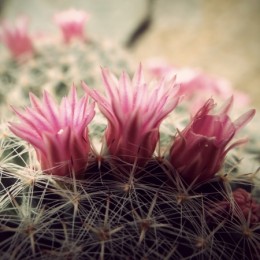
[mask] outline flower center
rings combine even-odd
[[[56,133],[59,135],[61,135],[64,131],[65,130],[61,129]]]

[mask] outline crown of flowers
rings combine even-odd
[[[62,99],[60,106],[57,106],[55,102],[47,92],[44,93],[42,102],[31,93],[31,107],[26,108],[24,113],[14,110],[23,124],[11,123],[10,128],[13,133],[31,143],[35,149],[43,170],[49,173],[59,175],[69,175],[72,171],[77,174],[83,172],[86,168],[91,150],[88,134],[87,126],[94,117],[94,103],[88,103],[89,95],[97,102],[99,109],[108,120],[108,124],[105,134],[107,154],[124,162],[128,165],[135,164],[142,166],[152,159],[160,135],[159,128],[162,121],[177,105],[180,99],[178,85],[175,84],[175,77],[165,77],[153,85],[145,83],[141,66],[139,66],[132,81],[124,71],[119,80],[106,69],[101,70],[106,93],[106,98],[83,83],[83,87],[87,93],[78,101],[74,85],[68,97]],[[227,152],[234,147],[244,142],[240,140],[231,145],[227,146],[235,135],[237,131],[247,124],[254,116],[255,110],[251,109],[232,123],[228,114],[233,101],[231,97],[217,114],[212,113],[214,106],[214,99],[209,99],[198,111],[184,130],[179,132],[179,136],[174,140],[167,158],[176,172],[188,183],[205,181],[212,178],[221,169]]]

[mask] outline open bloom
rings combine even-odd
[[[176,170],[184,179],[188,183],[204,181],[210,179],[220,170],[227,152],[232,148],[246,141],[244,140],[240,140],[228,146],[228,145],[238,130],[239,130],[251,120],[255,113],[254,108],[241,116],[236,121],[232,122],[228,114],[234,98],[230,98],[226,103],[218,114],[212,114],[211,112],[214,106],[214,103],[213,99],[209,99],[199,111],[195,115],[188,125],[176,138],[170,150],[170,161]]]
[[[31,37],[30,36],[27,29],[28,21],[26,18],[21,18],[16,21],[16,22],[14,26],[10,25],[11,24],[5,23],[3,24],[1,29],[1,40],[9,50],[14,57],[17,58],[23,55],[25,55],[32,54],[34,50]]]
[[[22,138],[32,144],[36,151],[37,157],[40,162],[42,169],[52,174],[61,176],[68,175],[72,172],[78,174],[84,170],[87,164],[90,147],[88,136],[88,131],[87,126],[94,116],[94,103],[88,103],[88,97],[85,96],[78,100],[75,87],[73,86],[68,97],[63,98],[59,107],[47,92],[44,93],[42,102],[32,94],[30,94],[31,107],[27,107],[24,113],[14,110],[17,115],[20,119],[22,123],[10,123],[10,130],[16,135]]]
[[[56,14],[54,17],[55,22],[57,23],[60,28],[62,32],[63,36],[65,42],[68,43],[74,38],[81,39],[79,40],[83,40],[85,39],[85,35],[84,30],[85,22],[89,20],[89,15],[85,12],[80,10],[70,9],[69,10]]]
[[[106,69],[102,69],[102,74],[106,92],[106,97],[89,88],[83,83],[86,92],[97,102],[100,109],[108,121],[108,126],[105,135],[107,146],[109,154],[128,162],[131,163],[138,161],[138,163],[144,162],[151,157],[153,153],[159,138],[159,128],[161,121],[178,105],[179,97],[175,95],[178,91],[178,86],[176,86],[174,77],[170,79],[163,79],[154,86],[148,85],[144,82],[141,65],[134,75],[132,82],[127,74],[123,72],[119,80]]]

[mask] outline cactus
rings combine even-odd
[[[166,77],[157,83],[145,84],[140,66],[132,81],[125,72],[118,80],[106,70],[101,71],[107,95],[101,95],[100,91],[83,84],[86,96],[77,100],[74,86],[68,97],[63,98],[59,106],[46,91],[42,101],[31,95],[31,107],[27,107],[25,111],[14,109],[21,122],[2,123],[1,147],[0,248],[2,259],[199,259],[255,259],[259,256],[260,232],[260,204],[252,195],[255,185],[258,185],[257,173],[239,172],[235,155],[225,153],[234,146],[226,147],[234,134],[254,116],[255,110],[250,110],[235,121],[231,121],[228,114],[232,100],[229,100],[219,113],[212,113],[214,100],[207,101],[192,119],[190,123],[172,120],[183,115],[175,107],[181,101],[174,77]],[[211,156],[202,152],[191,137],[190,130],[201,140],[210,142]],[[94,117],[94,103],[89,102],[91,96],[99,106]],[[175,163],[178,159],[187,161],[184,168]],[[192,149],[188,151],[186,145],[193,145]],[[180,125],[185,125],[184,129],[177,130]],[[81,122],[86,128],[83,133]],[[103,117],[108,120],[108,128]],[[173,132],[163,132],[168,128]],[[242,144],[241,139],[234,144]]]
[[[8,117],[10,113],[5,104],[14,104],[13,111],[20,120],[3,121],[0,125],[0,259],[198,259],[258,259],[260,252],[260,224],[259,177],[258,170],[250,172],[252,162],[259,164],[258,135],[253,127],[241,130],[250,136],[249,144],[243,148],[230,149],[245,142],[243,138],[230,144],[232,137],[254,116],[255,110],[249,110],[233,122],[229,115],[232,99],[228,100],[220,111],[214,112],[214,99],[204,100],[199,110],[196,98],[182,104],[180,96],[184,90],[184,84],[179,88],[171,71],[157,82],[147,84],[144,80],[140,65],[133,79],[125,72],[116,80],[123,68],[132,75],[131,63],[117,46],[96,40],[92,36],[86,35],[83,26],[89,15],[81,11],[72,10],[54,17],[62,31],[63,41],[54,37],[33,38],[27,32],[25,20],[14,30],[5,25],[2,40],[11,51],[12,57],[3,51],[0,67],[0,99],[3,117]],[[212,81],[201,79],[195,72],[196,80],[186,83],[195,85],[203,81],[203,92]],[[72,84],[78,85],[80,81],[84,81],[82,89],[71,88],[69,96],[64,97]],[[110,67],[116,76],[112,75],[107,69],[103,69],[100,77],[99,66]],[[190,106],[195,111],[189,123]],[[100,88],[102,80],[105,86],[105,95]],[[36,97],[44,90],[42,101]],[[19,108],[22,104],[27,106],[23,112]],[[14,39],[24,44],[16,45]],[[59,106],[55,100],[62,98]]]
[[[9,50],[9,54],[2,45],[0,51],[1,55],[0,68],[0,102],[2,113],[2,117],[8,115],[7,105],[14,103],[21,106],[28,104],[28,93],[31,91],[40,96],[44,88],[50,92],[61,97],[65,95],[72,83],[78,84],[83,80],[94,86],[100,85],[99,78],[99,72],[100,66],[105,67],[109,66],[118,76],[123,68],[131,73],[132,62],[130,58],[123,48],[108,39],[99,39],[93,35],[85,36],[85,30],[84,26],[88,16],[83,12],[75,10],[69,10],[54,17],[62,33],[61,37],[46,33],[39,33],[32,35],[27,31],[28,21],[24,17],[19,19],[12,25],[6,22],[1,29],[2,41]],[[75,26],[81,27],[81,37],[77,37]],[[64,35],[64,28],[69,27]],[[68,23],[64,25],[66,18]],[[15,44],[19,41],[19,45]],[[23,39],[23,46],[21,43]]]

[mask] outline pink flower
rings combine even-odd
[[[229,96],[233,95],[235,104],[241,106],[245,106],[249,104],[249,96],[244,93],[232,89],[231,83],[225,79],[211,76],[204,73],[198,69],[183,68],[181,69],[176,69],[171,72],[177,74],[177,83],[180,84],[180,94],[185,96],[189,104],[188,104],[193,115],[205,102],[209,98],[213,96],[220,100]]]
[[[145,66],[148,72],[148,74],[151,74],[152,78],[157,77],[155,78],[160,78],[173,71],[173,67],[167,63],[168,62],[161,58],[152,58],[147,61]]]
[[[168,64],[165,60],[155,59],[147,62],[147,68],[149,73],[153,76],[157,77],[161,77],[167,74],[171,74],[176,75],[176,83],[180,85],[180,92],[179,94],[184,96],[184,101],[190,110],[193,115],[205,102],[208,99],[212,97],[222,99],[233,94],[234,98],[234,103],[240,107],[241,105],[246,106],[250,103],[250,99],[247,94],[233,89],[229,81],[222,78],[212,76],[205,73],[199,69],[187,67],[178,68]]]
[[[89,16],[86,12],[78,10],[73,9],[69,9],[69,10],[56,14],[54,17],[55,22],[57,23],[60,28],[62,32],[63,36],[65,42],[68,43],[74,38],[81,39],[79,40],[83,40],[85,39],[84,26],[86,21],[88,21],[89,17]]]
[[[214,104],[213,99],[209,99],[204,105],[196,114],[188,125],[176,138],[170,150],[170,161],[176,170],[184,179],[187,183],[198,182],[202,182],[211,179],[220,170],[227,152],[234,147],[246,141],[244,140],[240,140],[227,147],[227,146],[238,130],[247,124],[253,117],[255,113],[254,109],[250,110],[246,113],[239,117],[236,121],[232,122],[228,114],[234,98],[230,98],[226,103],[218,114],[211,114]]]
[[[33,54],[34,50],[31,37],[29,35],[27,30],[28,20],[25,18],[21,18],[16,21],[16,22],[14,26],[9,25],[11,24],[5,23],[2,25],[1,36],[1,40],[6,46],[10,51],[12,55],[16,58],[26,55]]]
[[[78,100],[75,86],[73,86],[68,97],[64,97],[59,107],[47,92],[44,93],[42,102],[32,94],[30,94],[31,107],[27,107],[24,114],[14,109],[15,112],[20,119],[22,123],[10,123],[10,130],[16,135],[22,138],[32,144],[36,151],[38,159],[43,170],[51,174],[63,176],[68,175],[73,171],[76,174],[82,173],[87,165],[90,148],[87,126],[94,116],[94,103],[89,104],[87,95]]]
[[[95,91],[83,85],[87,93],[97,102],[100,109],[108,121],[108,126],[105,135],[108,150],[110,154],[127,162],[132,163],[136,161],[141,164],[145,162],[152,156],[159,138],[159,127],[162,120],[175,108],[179,101],[179,97],[175,96],[179,89],[175,84],[175,77],[169,80],[163,79],[153,87],[146,84],[143,79],[141,64],[134,76],[132,82],[127,74],[124,71],[118,81],[107,69],[102,69],[102,75],[107,97],[104,97]]]

